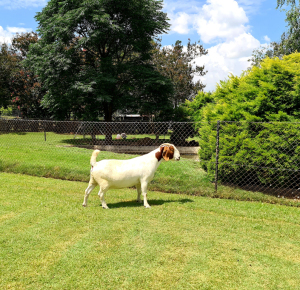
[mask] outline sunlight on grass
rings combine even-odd
[[[161,193],[150,191],[148,195],[149,204],[153,207],[148,210],[135,202],[136,192],[132,189],[108,191],[106,200],[111,210],[102,210],[96,189],[91,195],[87,209],[81,206],[86,183],[50,179],[2,172],[0,176],[1,187],[0,192],[0,289],[179,289],[297,289],[300,282],[300,217],[298,208],[252,202],[241,202],[192,196]]]

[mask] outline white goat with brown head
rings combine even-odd
[[[103,208],[108,209],[108,207],[104,199],[104,196],[108,189],[124,188],[129,187],[136,186],[137,190],[137,201],[142,202],[140,198],[141,194],[143,195],[143,200],[145,208],[151,208],[147,201],[147,188],[154,176],[156,170],[162,161],[163,160],[168,161],[171,159],[180,160],[180,153],[174,145],[168,143],[164,143],[154,150],[147,154],[128,160],[102,160],[96,163],[96,158],[100,151],[96,149],[92,154],[90,164],[92,165],[89,185],[85,191],[83,206],[87,206],[88,197],[91,192],[96,186],[97,184],[100,186],[99,195]]]

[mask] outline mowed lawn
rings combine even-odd
[[[87,209],[81,206],[86,183],[0,172],[0,289],[240,289],[299,289],[300,281],[300,208],[254,202],[248,202],[154,192],[150,191],[147,197],[152,209],[146,209],[135,202],[136,194],[134,189],[108,191],[106,199],[110,210],[101,209],[96,189],[91,195]]]

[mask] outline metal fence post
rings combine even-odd
[[[218,119],[217,123],[217,127],[216,144],[216,159],[215,176],[215,192],[217,192],[218,182],[218,171],[219,155],[219,136],[220,126],[220,122]]]
[[[47,141],[46,132],[46,123],[44,120],[43,125],[44,129],[44,133],[45,143]]]

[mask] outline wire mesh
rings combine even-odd
[[[226,186],[228,190],[238,188],[250,191],[258,191],[269,194],[294,198],[300,198],[300,144],[300,123],[285,123],[225,122],[146,122],[94,122],[5,119],[0,119],[0,170],[20,173],[33,174],[34,168],[38,168],[38,175],[82,181],[87,181],[89,177],[89,160],[91,153],[91,149],[99,149],[103,152],[108,152],[99,158],[118,158],[125,159],[150,152],[155,149],[163,143],[172,143],[179,149],[182,158],[180,162],[166,163],[160,166],[151,185],[151,189],[177,193],[208,195],[213,196],[217,186]],[[69,169],[71,163],[73,168]]]
[[[282,123],[276,122],[272,123],[240,122],[220,122],[220,142],[218,166],[218,184],[228,185],[254,191],[258,191],[279,196],[299,198],[300,190],[300,177],[299,173],[300,158],[299,154],[300,148],[300,123]]]
[[[30,174],[44,176],[83,181],[88,181],[90,168],[89,161],[92,150],[97,149],[104,153],[99,155],[99,159],[126,159],[151,152],[164,143],[173,143],[181,153],[181,162],[165,162],[159,167],[151,184],[150,189],[176,193],[201,194],[207,187],[200,185],[207,181],[204,177],[205,173],[200,166],[198,154],[199,148],[199,136],[198,131],[194,123],[184,122],[180,123],[170,122],[91,122],[69,121],[27,120],[16,119],[10,120],[0,118],[0,170],[14,172]]]

